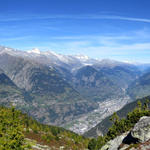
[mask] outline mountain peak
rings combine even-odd
[[[75,55],[76,58],[80,60],[85,61],[89,59],[89,57],[85,55],[79,54],[80,55]]]
[[[26,52],[30,53],[41,54],[40,50],[37,48],[33,48],[33,49]]]
[[[0,46],[0,52],[3,53],[7,53],[5,52],[10,53],[14,51],[14,49],[8,47]]]

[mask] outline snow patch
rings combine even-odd
[[[29,51],[26,52],[30,53],[41,54],[40,50],[37,48],[35,48]]]
[[[75,55],[74,57],[80,60],[85,61],[89,59],[89,57],[85,55]]]

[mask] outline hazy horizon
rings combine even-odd
[[[27,50],[19,49],[15,49],[15,48],[2,45],[0,45],[0,47],[10,48],[11,49],[17,51],[27,52],[29,54],[33,53],[38,54],[47,54],[43,52],[51,52],[53,55],[55,52],[56,56],[58,53],[58,55],[69,56],[79,56],[88,58],[87,57],[89,58],[87,59],[94,59],[100,61],[106,61],[104,60],[109,61],[113,61],[131,64],[138,64],[136,65],[140,64],[138,65],[143,64],[150,64],[150,62],[134,61],[123,60],[108,58],[109,57],[105,58],[98,58],[89,56],[82,53],[66,54],[61,53],[53,51],[54,50],[47,50],[49,49],[45,50],[42,50],[38,48],[26,49]]]

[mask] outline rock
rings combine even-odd
[[[127,150],[128,147],[129,149],[129,145],[125,144],[121,145],[120,145],[118,149],[121,150]]]
[[[49,150],[53,149],[51,148],[50,147],[46,145],[42,145],[38,143],[36,143],[38,142],[32,139],[26,138],[25,139],[25,145],[29,145],[27,144],[31,145],[32,149],[35,150]]]
[[[131,133],[132,137],[138,139],[140,143],[141,142],[142,143],[148,141],[150,138],[150,117],[149,117],[143,116],[145,117],[141,117],[139,121],[136,123],[134,127],[131,131]]]
[[[139,150],[150,150],[150,144],[148,145],[142,145],[138,148],[134,149],[132,150],[136,150],[136,149]]]
[[[131,150],[150,150],[150,141],[148,141],[144,143],[139,143],[135,145],[133,145],[131,146],[127,148]],[[124,150],[123,149],[120,149],[120,150]],[[126,150],[128,149],[124,149],[125,150]]]
[[[51,150],[51,148],[46,145],[45,145],[35,144],[37,145],[33,145],[32,148],[36,150]]]
[[[118,136],[114,139],[109,141],[108,143],[101,148],[101,150],[117,150],[120,145],[125,137],[127,136],[129,132],[127,132],[123,134],[119,136]]]
[[[132,150],[149,150],[150,148],[150,117],[144,116],[145,117],[141,117],[139,121],[137,122],[132,130],[121,135],[116,137],[115,139],[111,140],[105,145],[100,149],[103,150],[118,150],[116,149],[123,150],[127,149],[132,145],[130,144],[134,144],[133,147],[129,148]]]

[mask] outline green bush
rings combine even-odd
[[[115,111],[115,113],[114,113],[110,119],[111,120],[113,124],[112,127],[110,127],[107,133],[104,137],[98,137],[98,139],[91,139],[88,145],[88,148],[91,150],[98,150],[110,140],[114,139],[116,136],[120,135],[125,132],[130,130],[139,120],[142,116],[150,116],[150,110],[148,106],[149,102],[149,100],[146,100],[146,101],[142,107],[142,103],[139,101],[138,100],[136,108],[133,111],[128,113],[126,119],[124,118],[120,119]]]
[[[19,117],[20,115],[20,111],[16,111],[14,107],[10,108],[12,109],[7,110],[3,108],[0,109],[0,149],[5,150],[24,150],[25,148],[24,142],[25,143],[23,132],[23,126],[21,121]]]

